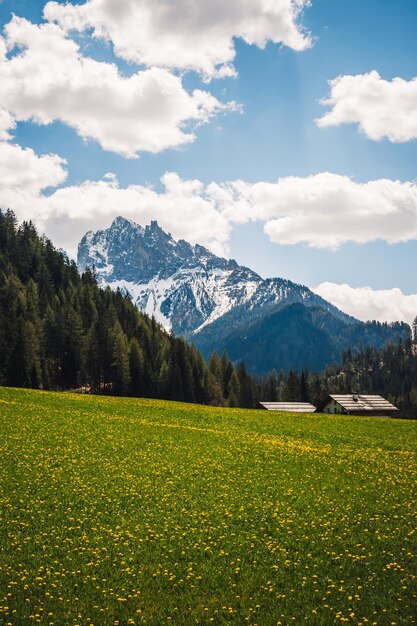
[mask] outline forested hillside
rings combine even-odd
[[[80,275],[74,262],[69,261],[63,253],[56,250],[48,239],[39,236],[31,222],[18,226],[13,212],[0,212],[0,385],[51,389],[68,389],[85,386],[95,392],[173,399],[220,405],[241,406],[255,406],[257,399],[257,388],[242,364],[236,370],[225,354],[221,361],[215,354],[207,366],[200,353],[182,339],[169,334],[153,319],[139,312],[127,296],[98,286],[91,270]]]
[[[400,409],[400,416],[417,419],[417,334],[414,330],[413,339],[395,344],[390,344],[377,351],[370,346],[355,353],[349,350],[343,354],[343,364],[341,368],[334,366],[327,368],[322,377],[326,388],[331,389],[333,393],[348,393],[352,390],[383,395]]]
[[[306,368],[311,371],[321,371],[329,364],[335,362],[342,364],[342,353],[352,347],[371,346],[378,350],[390,342],[396,343],[400,340],[404,341],[409,337],[410,327],[404,322],[384,323],[373,321],[364,322],[350,318],[341,312],[337,313],[319,305],[295,302],[288,304],[283,303],[272,306],[264,304],[249,312],[240,307],[227,313],[191,337],[204,356],[208,356],[215,345],[226,351],[233,361],[244,361],[251,375],[264,375],[273,369],[289,371],[291,368],[299,372]]]

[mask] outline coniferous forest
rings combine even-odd
[[[94,393],[151,397],[234,407],[256,407],[259,401],[309,401],[317,407],[328,393],[349,393],[353,391],[380,394],[398,406],[401,416],[417,418],[417,321],[414,326],[413,340],[389,344],[380,350],[353,347],[344,353],[342,364],[329,365],[323,373],[273,371],[261,379],[249,376],[244,363],[233,364],[225,352],[220,357],[215,351],[206,363],[198,350],[183,340],[168,333],[153,319],[138,311],[127,295],[98,287],[94,272],[88,270],[81,275],[75,265],[46,238],[39,235],[31,221],[18,225],[13,212],[0,212],[0,385],[58,390],[83,388]]]

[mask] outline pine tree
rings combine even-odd
[[[230,379],[233,373],[234,369],[233,365],[229,358],[229,357],[225,350],[222,354],[220,361],[221,365],[222,377],[222,383],[223,395],[226,399],[228,396],[228,387]]]
[[[237,375],[240,385],[239,406],[246,408],[254,408],[257,404],[258,399],[257,396],[257,390],[254,382],[248,374],[243,360],[239,365],[237,369]]]
[[[325,398],[325,394],[319,376],[315,375],[310,386],[310,401],[315,407],[319,407],[322,402],[323,402]]]
[[[284,393],[284,400],[288,402],[294,402],[299,401],[299,390],[300,386],[298,376],[294,370],[290,370],[287,379],[285,386]]]
[[[144,356],[143,351],[135,337],[133,337],[130,343],[129,356],[129,362],[131,385],[130,387],[132,395],[136,396],[140,396],[143,394],[144,360]]]
[[[275,370],[273,370],[269,373],[268,373],[264,379],[264,382],[262,386],[262,400],[271,402],[275,402],[279,400],[278,378]]]
[[[194,402],[195,400],[191,362],[189,354],[189,348],[183,339],[180,338],[176,340],[176,352],[177,362],[181,375],[183,391],[183,400],[190,402]]]
[[[308,379],[308,375],[307,373],[304,369],[301,373],[299,381],[299,400],[302,402],[309,402],[310,400],[310,393]]]
[[[169,398],[169,390],[170,372],[169,363],[164,359],[161,366],[159,373],[158,380],[158,393],[159,397],[164,398]]]
[[[228,405],[230,407],[239,407],[240,387],[240,382],[235,370],[233,369],[228,385],[227,389]]]
[[[196,348],[195,346],[191,346],[191,355],[190,353],[193,380],[193,384],[195,399],[196,403],[206,404],[209,402],[209,398],[205,384],[205,374],[207,367],[205,362],[200,352]]]
[[[204,387],[206,390],[208,403],[214,406],[224,406],[225,402],[224,400],[222,386],[218,379],[213,375],[210,369],[206,368],[204,378]]]
[[[114,333],[113,359],[112,366],[112,380],[114,393],[120,395],[124,395],[128,392],[131,380],[130,376],[129,357],[129,344],[126,336],[121,327],[118,321],[115,326]]]
[[[214,388],[212,382],[209,383],[209,388],[214,394],[214,398],[216,398],[212,401],[216,404],[224,405],[225,403],[223,387],[223,373],[221,361],[216,352],[214,351],[210,356],[208,362],[208,369],[216,383]],[[220,390],[221,396],[220,400],[218,396]]]
[[[21,325],[22,339],[22,378],[23,386],[28,387],[40,388],[43,386],[42,381],[40,354],[40,348],[39,339],[37,335],[35,326],[32,322],[27,320]]]
[[[88,374],[87,379],[93,392],[101,393],[103,381],[101,358],[101,347],[98,315],[94,320],[88,333],[86,345],[86,362]]]

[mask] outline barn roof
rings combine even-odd
[[[398,411],[397,407],[396,407],[385,399],[379,395],[344,394],[335,394],[337,395],[330,394],[329,398],[333,399],[345,409],[349,411],[359,411],[363,412],[372,411],[372,412],[379,411]]]
[[[291,412],[310,413],[316,411],[316,407],[310,403],[294,402],[260,402],[259,404],[264,408],[271,411],[282,411]]]

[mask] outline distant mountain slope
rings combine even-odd
[[[333,360],[339,360],[343,349],[361,343],[379,348],[388,340],[408,336],[409,328],[406,324],[388,325],[360,322],[344,313],[306,287],[282,278],[263,279],[251,269],[215,255],[202,246],[190,244],[183,240],[176,241],[154,221],[144,227],[122,217],[117,217],[108,229],[86,233],[78,246],[78,265],[81,270],[94,266],[100,283],[129,292],[138,308],[152,316],[176,335],[183,335],[198,346],[207,357],[214,349],[220,352],[227,348],[234,362],[244,359],[252,372],[260,373],[272,368],[298,368],[321,369]],[[299,306],[282,309],[295,304]]]
[[[244,360],[250,373],[264,374],[273,369],[295,369],[299,371],[305,368],[316,371],[321,371],[331,363],[340,361],[343,351],[352,346],[369,345],[379,348],[390,340],[395,340],[398,335],[405,339],[408,335],[408,327],[404,324],[380,324],[376,322],[365,323],[357,321],[347,323],[339,317],[319,306],[308,307],[300,302],[268,309],[263,316],[251,321],[248,316],[242,315],[239,323],[234,312],[224,316],[194,335],[193,340],[204,356],[208,356],[216,342],[227,351],[232,361]]]

